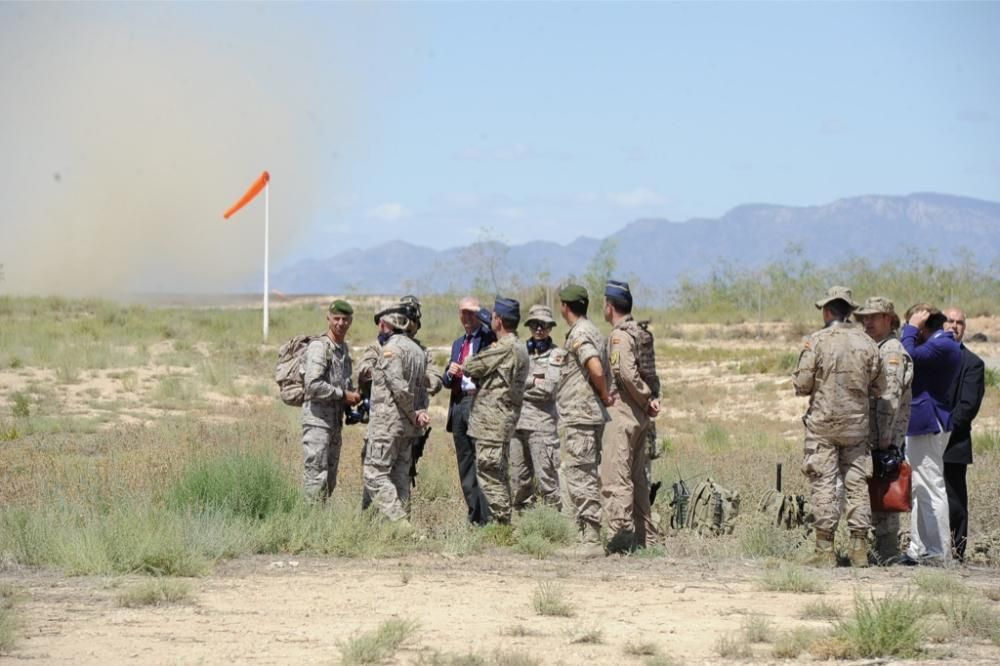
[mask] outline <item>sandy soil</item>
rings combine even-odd
[[[817,595],[762,592],[756,581],[765,571],[761,563],[729,562],[717,565],[670,560],[610,559],[581,563],[555,559],[540,562],[516,556],[489,556],[460,559],[421,556],[402,560],[276,559],[272,557],[247,558],[222,565],[213,576],[193,581],[194,595],[188,604],[130,609],[115,606],[116,589],[104,578],[69,578],[42,572],[5,572],[0,580],[15,585],[29,597],[20,607],[26,634],[10,660],[44,663],[107,664],[337,663],[340,643],[393,617],[416,620],[420,629],[392,663],[408,664],[434,652],[489,655],[498,650],[529,653],[547,664],[614,664],[642,662],[624,653],[626,643],[655,643],[663,654],[687,664],[721,662],[714,649],[719,636],[738,633],[747,612],[764,615],[780,630],[803,626],[824,627],[826,623],[797,619],[802,607]],[[879,595],[905,586],[913,570],[897,569],[839,570],[816,573],[834,584],[823,598],[848,610],[856,590]],[[542,580],[563,586],[577,613],[572,617],[542,617],[533,612],[531,596]],[[1000,648],[968,642],[934,647],[941,655],[965,663],[998,663]],[[994,571],[966,569],[960,572],[970,586],[995,585]],[[574,644],[573,639],[592,629],[601,630],[603,644]],[[757,644],[754,651],[759,661],[771,661],[769,645]],[[516,625],[529,630],[531,635],[509,635]]]

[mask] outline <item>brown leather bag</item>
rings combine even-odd
[[[869,481],[869,488],[871,503],[872,512],[899,513],[911,512],[912,508],[911,482],[912,470],[908,461],[903,460],[894,474],[882,478],[872,477]]]

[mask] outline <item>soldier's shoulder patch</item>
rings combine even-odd
[[[610,354],[610,363],[613,365],[617,365],[619,361],[620,357],[620,352],[616,350]]]
[[[901,363],[901,358],[895,355],[889,357],[886,361],[888,365],[896,366]]]
[[[573,351],[575,351],[579,349],[582,345],[584,341],[583,339],[579,339],[574,341],[572,347]]]
[[[622,340],[619,336],[615,335],[612,335],[610,341],[612,345],[616,345],[621,344]]]
[[[388,358],[394,356],[394,354],[393,350],[389,349],[384,349],[386,350],[383,350],[382,356]]]
[[[807,350],[811,350],[812,348],[812,342],[811,338],[805,338],[803,344],[804,349]]]

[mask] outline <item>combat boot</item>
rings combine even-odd
[[[808,557],[805,563],[810,566],[823,567],[835,567],[837,564],[837,558],[834,548],[833,535],[829,533],[821,532],[817,530],[815,548],[813,554]]]
[[[869,550],[868,541],[864,533],[853,533],[850,538],[848,554],[851,566],[863,568],[869,566]]]
[[[580,541],[576,544],[560,550],[559,554],[566,557],[587,559],[604,556],[605,552],[604,547],[601,541],[599,529],[595,526],[591,525],[585,525],[580,533]]]

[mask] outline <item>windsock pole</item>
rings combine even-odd
[[[265,199],[264,249],[264,274],[263,297],[263,337],[266,342],[268,337],[269,327],[269,179],[264,189]]]

